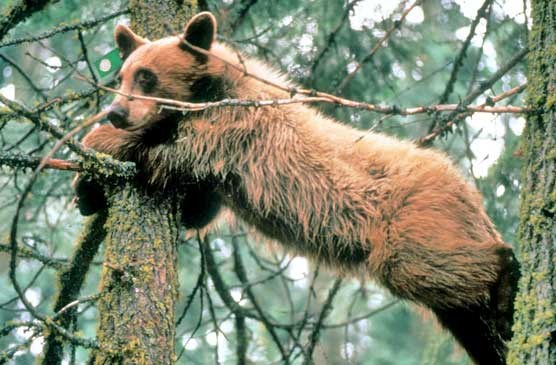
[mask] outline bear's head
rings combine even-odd
[[[207,56],[195,50],[194,46],[209,51],[215,40],[217,23],[214,16],[208,12],[203,12],[193,17],[185,26],[183,35],[163,38],[152,42],[140,37],[126,26],[118,25],[115,31],[115,40],[124,62],[118,76],[120,82],[119,91],[123,94],[117,94],[113,102],[109,107],[107,117],[115,127],[130,130],[145,128],[170,117],[173,113],[167,110],[160,110],[159,105],[155,101],[130,97],[126,95],[133,95],[173,99],[183,101],[204,101],[198,96],[210,87],[208,80],[213,78]]]

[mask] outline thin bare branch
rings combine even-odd
[[[463,43],[461,48],[453,63],[453,67],[447,84],[443,93],[440,98],[439,103],[445,103],[448,99],[449,95],[452,93],[455,82],[461,66],[463,65],[463,61],[466,56],[467,52],[472,40],[475,35],[476,29],[479,24],[480,20],[488,16],[490,12],[491,7],[493,0],[485,0],[484,4],[479,9],[476,16],[472,22],[467,36]]]
[[[461,112],[465,111],[487,113],[527,113],[532,111],[524,107],[514,106],[499,106],[481,105],[477,106],[456,104],[443,104],[427,106],[421,106],[402,109],[396,106],[385,106],[355,101],[339,97],[324,93],[314,92],[318,96],[299,97],[294,94],[291,98],[283,99],[253,100],[249,99],[225,99],[213,102],[196,103],[180,101],[172,99],[155,97],[125,93],[118,90],[94,83],[93,81],[78,77],[101,89],[124,96],[130,99],[148,100],[157,102],[161,108],[181,111],[185,112],[192,111],[200,111],[220,107],[253,107],[257,108],[262,107],[309,103],[328,103],[356,109],[371,111],[384,114],[397,115],[403,116],[436,112]],[[303,91],[299,94],[306,94]],[[278,84],[277,87],[282,88]]]
[[[391,36],[395,30],[399,29],[407,16],[412,10],[422,2],[422,0],[417,0],[409,7],[403,12],[399,20],[395,21],[393,25],[375,45],[355,67],[352,71],[348,73],[340,83],[336,89],[336,93],[341,93],[347,85],[353,78],[358,71],[367,63],[371,60],[374,55]]]

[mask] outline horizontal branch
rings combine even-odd
[[[22,38],[17,38],[2,42],[0,42],[0,48],[8,46],[26,43],[39,41],[44,39],[49,38],[57,34],[63,33],[75,30],[79,30],[88,29],[96,26],[107,21],[122,15],[129,13],[129,9],[124,9],[108,15],[103,17],[70,25],[65,25],[57,27],[49,31],[40,34],[35,36]]]
[[[47,266],[51,267],[55,269],[65,269],[68,265],[67,259],[49,257],[39,253],[39,252],[26,247],[19,247],[17,253],[20,258],[34,259],[42,263]],[[0,243],[0,252],[10,252],[11,250],[9,243]]]
[[[0,102],[4,104],[10,109],[18,115],[30,120],[42,130],[46,131],[59,141],[51,152],[53,154],[64,143],[69,149],[82,157],[84,159],[80,162],[81,170],[77,169],[76,171],[86,171],[98,177],[103,178],[111,176],[119,178],[128,179],[134,177],[136,173],[135,164],[130,162],[124,162],[113,159],[111,156],[93,151],[89,149],[83,149],[80,143],[71,138],[74,134],[82,128],[101,119],[107,113],[103,112],[92,117],[76,128],[68,133],[59,127],[53,124],[41,115],[42,110],[37,109],[31,110],[19,103],[11,100],[0,94]],[[75,166],[50,158],[53,157],[48,155],[42,158],[44,159],[45,167],[55,168],[56,166],[63,170],[74,170]],[[21,161],[22,165],[29,164],[34,164],[33,158],[27,159],[20,156],[14,157],[13,155],[9,158]]]
[[[103,178],[112,176],[117,178],[128,179],[134,177],[136,173],[135,164],[131,162],[126,162],[113,159],[111,156],[91,151],[91,155],[81,160],[66,160],[51,158],[45,158],[30,156],[26,156],[22,154],[9,152],[0,153],[0,166],[8,166],[14,168],[28,168],[35,169],[43,162],[44,168],[66,171],[86,172],[98,177]]]
[[[453,116],[453,118],[444,124],[440,127],[435,129],[427,135],[417,140],[416,143],[421,146],[425,146],[429,144],[437,137],[444,132],[448,130],[460,120],[470,115],[469,111],[463,110],[460,114]],[[479,107],[487,107],[487,104],[490,104],[498,102],[512,95],[520,93],[526,88],[527,84],[523,84],[513,88],[497,96],[487,99],[487,103],[479,105]],[[529,113],[533,111],[532,109],[528,109]]]
[[[42,158],[24,155],[23,154],[7,152],[8,153],[0,153],[0,166],[9,166],[15,168],[29,168],[34,169],[38,167],[41,162]],[[66,160],[50,158],[50,159],[45,160],[44,165],[45,168],[60,170],[75,171],[82,171],[79,161],[71,160]]]
[[[220,107],[261,107],[308,103],[328,103],[385,114],[404,116],[436,112],[470,112],[493,113],[527,113],[532,111],[530,108],[509,105],[505,106],[495,106],[484,104],[479,105],[443,104],[407,108],[403,109],[396,106],[386,106],[354,101],[338,97],[318,96],[296,97],[281,99],[256,100],[246,99],[225,99],[213,102],[196,103],[180,101],[172,99],[155,97],[125,93],[118,90],[94,83],[90,80],[85,80],[99,88],[131,99],[135,99],[153,101],[157,103],[164,109],[169,109],[187,112],[188,111],[200,111]],[[521,85],[510,90],[499,96],[491,97],[489,102],[495,102],[522,91],[525,86]]]
[[[295,98],[287,99],[252,100],[248,99],[224,99],[218,102],[196,103],[184,103],[180,106],[166,105],[162,105],[162,109],[169,109],[181,111],[195,111],[204,110],[217,107],[260,107],[296,104],[323,103],[330,103],[356,109],[360,109],[370,111],[386,114],[407,116],[412,115],[436,112],[464,112],[497,113],[528,113],[533,110],[523,107],[510,105],[504,106],[475,105],[464,106],[457,104],[443,104],[427,106],[423,106],[401,109],[396,106],[383,106],[358,102],[334,102],[327,98],[319,97],[311,97]],[[136,96],[130,95],[131,99]]]
[[[45,118],[41,118],[40,111],[28,109],[26,106],[10,99],[0,94],[0,102],[19,115],[29,120],[39,127],[41,130],[46,131],[56,138],[59,139],[63,138],[65,134],[62,129]],[[67,145],[70,150],[80,155],[84,154],[83,150],[79,144],[73,141],[68,141]]]
[[[42,10],[49,2],[49,0],[24,1],[23,0],[13,4],[9,7],[7,9],[3,9],[2,17],[0,17],[0,40],[15,26],[19,23],[27,18],[36,12]]]
[[[181,41],[193,50],[209,57],[215,58],[240,72],[245,76],[288,93],[293,97],[298,94],[306,95],[313,98],[318,96],[319,101],[329,103],[387,114],[402,115],[407,115],[434,112],[436,109],[429,107],[421,107],[404,109],[394,106],[384,106],[354,101],[340,97],[327,93],[314,90],[284,86],[249,72],[240,58],[239,65],[231,62],[211,52],[199,47],[193,45],[181,36]],[[494,73],[491,78],[480,84],[478,88],[469,94],[463,101],[458,104],[458,108],[453,109],[439,110],[455,112],[465,111],[462,107],[474,109],[469,104],[490,87],[519,62],[523,59],[528,52],[527,47],[519,52],[509,61]],[[512,108],[502,109],[498,111],[487,111],[491,113],[503,112],[506,113],[521,113],[532,112],[528,108],[513,107]],[[472,111],[485,112],[489,109],[485,106]]]

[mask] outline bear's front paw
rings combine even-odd
[[[77,174],[72,184],[75,192],[75,196],[74,201],[78,207],[79,210],[82,215],[87,216],[91,215],[106,207],[106,200],[104,195],[104,191],[101,185],[90,177],[85,177],[80,174]]]

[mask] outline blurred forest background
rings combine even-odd
[[[215,13],[219,21],[219,36],[245,53],[260,58],[289,74],[298,84],[354,100],[403,108],[448,103],[490,103],[494,97],[525,83],[525,51],[530,24],[528,0],[426,0],[422,1],[336,0],[204,0],[198,6]],[[246,319],[249,364],[305,363],[304,348],[317,336],[313,357],[316,364],[471,364],[466,355],[426,311],[399,301],[369,281],[346,278],[339,280],[326,268],[258,243],[254,235],[224,225],[208,236],[204,250],[196,239],[180,234],[176,350],[179,364],[236,364],[236,324],[229,306],[213,284],[220,278],[233,301],[254,315]],[[62,135],[109,104],[113,96],[90,86],[77,75],[111,85],[113,76],[100,76],[95,62],[115,48],[112,36],[115,24],[129,22],[127,1],[91,1],[61,0],[53,2],[10,29],[5,18],[0,23],[0,107],[0,341],[0,363],[31,364],[42,354],[47,331],[36,323],[15,292],[9,276],[9,234],[20,196],[32,173],[33,159],[44,156]],[[520,114],[465,113],[428,113],[411,116],[387,115],[338,106],[320,105],[319,109],[345,123],[409,139],[444,150],[483,194],[486,210],[507,242],[515,244],[520,186],[519,139],[526,121]],[[18,226],[19,257],[16,274],[27,299],[39,313],[52,316],[58,272],[66,268],[84,221],[72,203],[71,172],[49,169],[40,173],[20,211]],[[93,263],[81,292],[76,320],[69,329],[81,338],[93,339],[98,324],[97,297],[103,254],[102,246]],[[86,362],[89,348],[67,342],[63,364]],[[76,153],[64,145],[55,157],[66,160],[76,160]],[[498,104],[522,105],[522,96],[518,91]],[[29,118],[22,118],[7,102],[15,102],[29,113]],[[17,0],[0,0],[0,14],[5,14]],[[238,273],[238,268],[244,267],[247,278]]]

